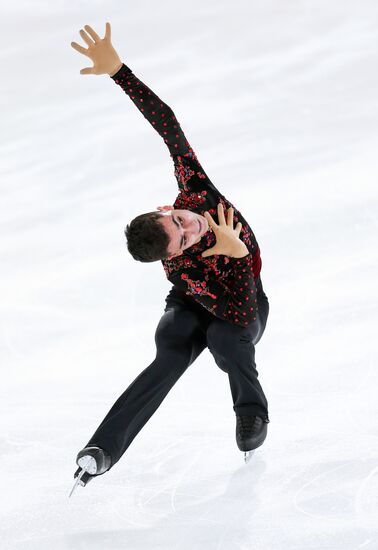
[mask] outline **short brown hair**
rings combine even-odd
[[[126,227],[124,231],[127,241],[127,246],[128,250],[135,260],[142,262],[152,262],[165,259],[170,255],[168,249],[170,238],[165,230],[163,225],[158,221],[163,214],[161,211],[153,211],[138,216],[131,221]]]

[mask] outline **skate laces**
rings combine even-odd
[[[253,430],[257,423],[257,416],[245,415],[238,415],[237,420],[238,420],[237,427],[240,434],[243,435],[247,433],[249,433]]]

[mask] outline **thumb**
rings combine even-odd
[[[92,74],[93,72],[93,67],[91,68],[85,68],[80,70],[80,74]]]

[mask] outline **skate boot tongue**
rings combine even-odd
[[[242,415],[240,416],[239,427],[239,431],[242,433],[249,433],[254,430],[255,427],[258,422],[258,418],[257,416],[249,415]]]

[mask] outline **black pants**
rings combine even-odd
[[[264,332],[269,312],[269,303],[259,276],[256,281],[258,310],[256,320],[246,327],[241,327],[220,319],[212,314],[184,293],[173,286],[166,299],[166,307],[155,331],[155,340],[157,351],[155,360],[139,374],[114,404],[86,445],[96,445],[107,451],[112,459],[111,467],[120,459],[135,437],[160,405],[170,390],[187,369],[207,346],[213,356],[217,365],[228,374],[235,414],[258,415],[269,421],[267,400],[258,379],[255,361],[255,346]]]

